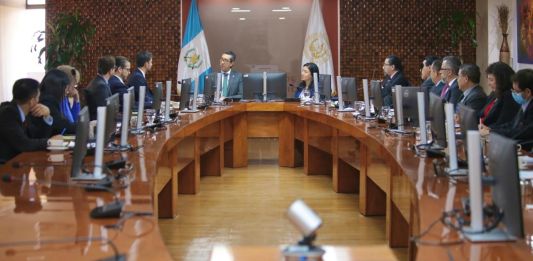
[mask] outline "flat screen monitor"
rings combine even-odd
[[[119,102],[119,94],[117,93],[106,99],[106,114],[105,131],[105,135],[104,135],[106,144],[113,141],[115,136],[116,130],[116,123],[118,112],[120,107]]]
[[[213,101],[215,96],[217,80],[217,73],[209,73],[211,74],[206,74],[204,80],[204,99],[207,101]]]
[[[381,110],[383,106],[383,99],[381,91],[381,81],[377,80],[372,80],[370,83],[370,88],[369,93],[370,97],[373,101],[373,104],[375,109],[375,113],[378,114]]]
[[[319,90],[320,96],[320,100],[324,100],[323,101],[332,99],[331,98],[331,75],[327,74],[319,74],[319,80],[318,78],[319,84],[318,88]]]
[[[89,135],[89,122],[90,122],[88,109],[87,105],[80,110],[76,125],[76,131],[75,142],[72,159],[71,173],[71,177],[76,177],[82,174],[83,160],[87,153],[87,146]]]
[[[153,91],[153,101],[152,108],[157,112],[155,113],[159,114],[161,106],[161,101],[163,94],[163,83],[161,82],[157,82]]]
[[[522,210],[520,182],[517,155],[517,146],[516,141],[491,132],[489,137],[490,143],[488,154],[490,174],[494,177],[494,184],[492,190],[492,198],[493,202],[503,213],[503,217],[502,222],[506,227],[507,232],[515,237],[524,238],[524,231]]]
[[[181,85],[181,90],[180,99],[179,110],[184,110],[189,108],[189,104],[191,87],[191,80],[190,78],[188,79],[183,79]]]
[[[429,111],[429,95],[431,92],[431,88],[421,86],[420,89],[420,91],[424,93],[425,101],[425,111],[426,121],[428,121],[430,120]]]
[[[267,100],[276,100],[285,99],[287,96],[287,74],[280,72],[270,73],[270,71],[267,75]],[[248,73],[243,75],[243,98],[249,100],[263,100],[263,73]]]
[[[341,77],[341,87],[343,99],[344,102],[354,102],[357,100],[356,95],[356,79],[352,77]]]
[[[444,104],[441,98],[431,92],[430,97],[430,104],[431,130],[433,142],[433,148],[446,148],[446,138],[445,121],[445,117]]]
[[[465,155],[467,154],[467,131],[470,130],[478,130],[478,119],[476,111],[468,107],[461,104],[458,104],[457,110],[460,120],[461,137],[463,140]]]
[[[418,126],[418,111],[417,94],[420,90],[420,87],[413,87],[410,86],[406,87],[402,87],[403,96],[402,101],[404,123],[413,126]],[[396,88],[392,88],[392,95],[393,105],[396,113],[398,111],[397,108],[396,98],[395,96]]]
[[[130,95],[130,116],[132,112],[137,110],[135,102],[135,96],[134,87],[131,87],[127,89],[127,91]]]

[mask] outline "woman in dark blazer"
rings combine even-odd
[[[52,135],[62,134],[60,135],[75,134],[76,128],[75,122],[71,122],[65,118],[61,105],[66,97],[65,91],[70,82],[69,76],[63,71],[56,69],[52,69],[45,75],[40,85],[40,103],[48,107],[50,111],[50,114],[53,118],[52,131]]]
[[[502,62],[496,62],[489,65],[486,70],[487,76],[487,84],[491,89],[492,91],[488,98],[485,106],[481,112],[480,119],[480,124],[491,127],[503,124],[513,120],[519,109],[520,105],[516,103],[512,97],[512,83],[511,78],[515,73],[513,69],[508,65]]]
[[[295,98],[302,98],[303,96],[303,92],[304,90],[308,90],[310,94],[310,98],[314,96],[314,88],[313,75],[314,73],[319,74],[319,69],[317,65],[313,63],[306,63],[305,65],[304,63],[301,73],[301,81],[297,88],[297,89],[294,95]]]

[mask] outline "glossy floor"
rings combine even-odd
[[[363,217],[358,212],[358,196],[354,194],[338,194],[332,191],[331,176],[305,176],[302,168],[280,168],[272,157],[277,155],[273,152],[277,147],[268,142],[254,142],[253,146],[261,151],[251,148],[249,167],[240,169],[225,168],[222,177],[205,177],[201,179],[200,193],[196,195],[179,195],[178,216],[175,220],[159,220],[163,238],[172,256],[177,260],[208,260],[210,252],[215,244],[258,246],[273,246],[298,242],[300,236],[285,216],[285,211],[292,201],[299,198],[303,199],[323,218],[323,226],[319,229],[317,243],[331,245],[385,245],[385,217]],[[407,260],[407,249],[393,250],[399,260]]]

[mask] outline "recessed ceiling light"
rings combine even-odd
[[[236,7],[234,7],[230,10],[240,10],[240,8]]]
[[[287,9],[273,9],[272,12],[290,12],[293,10]]]
[[[286,10],[290,10],[290,7],[283,7],[280,9]]]
[[[231,12],[234,13],[247,13],[252,11],[248,9],[247,9],[232,9]]]
[[[238,19],[241,21],[245,21],[247,19],[243,17],[242,17]]]
[[[277,19],[281,20],[285,20],[287,18],[283,17],[280,17]]]

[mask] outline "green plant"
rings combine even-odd
[[[46,52],[45,70],[49,70],[63,64],[68,64],[80,68],[84,68],[86,64],[82,58],[87,44],[91,41],[96,31],[94,25],[84,18],[80,16],[78,12],[73,13],[75,14],[60,13],[53,22],[47,24],[47,38],[48,40],[46,46],[41,49],[39,55],[39,62],[41,62],[41,56]]]
[[[478,43],[476,37],[476,17],[469,14],[461,10],[455,10],[448,15],[443,17],[440,21],[438,26],[440,32],[444,32],[441,36],[449,35],[451,43],[451,47],[460,49],[459,50],[460,57],[462,54],[462,47],[463,41],[468,40],[475,49]]]

